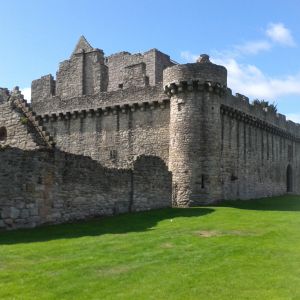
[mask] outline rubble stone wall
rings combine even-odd
[[[43,224],[50,224],[66,222],[100,216],[110,215],[137,210],[145,210],[162,207],[171,206],[171,175],[163,161],[156,157],[143,157],[137,161],[132,170],[105,168],[97,162],[87,157],[65,153],[57,150],[42,150],[26,151],[16,148],[8,148],[0,151],[0,227],[8,229],[15,228],[33,227]]]
[[[7,147],[5,146],[17,147],[21,149],[28,150],[38,149],[39,147],[36,136],[30,127],[30,124],[27,119],[23,117],[20,113],[13,109],[11,103],[6,101],[0,104],[0,131],[4,131],[0,135],[0,147]]]

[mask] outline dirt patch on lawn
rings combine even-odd
[[[256,236],[261,234],[247,231],[233,230],[224,231],[212,230],[201,230],[196,232],[195,233],[195,234],[201,237],[207,238],[211,237],[228,236]]]
[[[214,230],[200,230],[202,231],[197,231],[196,234],[201,237],[208,237],[221,236],[222,234],[221,232]]]
[[[129,272],[135,269],[137,267],[135,266],[123,265],[119,265],[117,266],[109,267],[105,267],[97,269],[97,273],[102,276],[109,276],[118,275]]]
[[[167,243],[163,243],[161,246],[161,248],[168,249],[173,248],[173,244],[166,242]]]

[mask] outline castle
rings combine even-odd
[[[10,92],[6,89],[0,89],[0,143],[1,147],[0,204],[0,227],[7,228],[31,227],[45,223],[56,223],[102,215],[172,206],[187,207],[231,199],[247,199],[284,194],[288,192],[299,193],[300,125],[286,120],[285,116],[268,107],[264,107],[258,103],[250,104],[248,98],[240,94],[233,95],[227,84],[227,71],[225,67],[213,64],[207,55],[201,55],[197,62],[188,64],[177,64],[167,55],[155,49],[139,54],[122,52],[106,57],[102,50],[93,48],[82,36],[70,58],[61,63],[55,79],[50,74],[32,82],[32,99],[29,105],[17,88]]]

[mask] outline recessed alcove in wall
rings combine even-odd
[[[2,126],[1,128],[0,126],[0,141],[6,141],[7,137],[7,131],[6,127]]]

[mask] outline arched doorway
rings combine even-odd
[[[287,192],[292,192],[293,190],[293,180],[292,176],[293,176],[292,172],[292,168],[291,165],[288,165],[286,173],[286,178]]]

